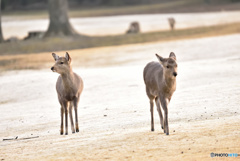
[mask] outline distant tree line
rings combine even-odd
[[[165,2],[169,2],[169,0],[68,0],[69,6],[71,8],[82,6],[81,7],[101,6],[119,6],[134,5],[147,4],[151,4]],[[49,0],[2,0],[2,4],[1,6],[2,10],[30,10],[43,9],[47,9],[48,1]],[[240,0],[202,0],[206,3],[210,3],[215,4],[225,2],[240,2]],[[170,0],[173,1],[179,1],[177,0]]]

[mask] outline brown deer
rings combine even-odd
[[[66,52],[65,57],[60,57],[54,53],[52,53],[53,58],[55,59],[55,63],[53,67],[51,67],[51,70],[60,74],[57,81],[56,86],[57,93],[58,95],[58,99],[61,106],[61,120],[60,133],[62,136],[64,131],[63,128],[63,118],[65,113],[65,135],[68,135],[68,111],[70,117],[72,133],[75,133],[75,131],[72,114],[72,108],[74,105],[75,116],[75,120],[76,132],[79,132],[78,119],[78,114],[77,110],[78,106],[78,101],[79,103],[81,93],[83,89],[83,82],[81,78],[77,74],[72,71],[71,62],[71,58],[69,54],[67,53]]]
[[[171,52],[169,58],[164,58],[156,54],[157,58],[158,58],[159,62],[152,62],[148,63],[144,69],[143,75],[145,84],[146,85],[146,89],[147,97],[148,95],[150,101],[151,123],[151,131],[154,131],[154,122],[153,113],[154,99],[158,111],[162,128],[166,134],[167,135],[169,135],[168,116],[168,105],[175,90],[176,90],[176,86],[177,66],[175,53]],[[164,120],[163,118],[162,111],[161,113],[160,102],[164,112]]]
[[[130,25],[130,26],[126,33],[129,34],[136,33],[140,33],[140,26],[138,22],[132,22]]]
[[[168,18],[168,20],[170,27],[172,31],[175,29],[175,24],[176,22],[174,18]]]

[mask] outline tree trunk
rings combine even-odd
[[[0,1],[0,43],[4,41],[2,32],[1,21],[1,0]]]
[[[47,31],[44,36],[44,37],[55,36],[74,36],[79,34],[74,30],[69,21],[68,12],[68,4],[67,0],[48,0],[49,15],[50,23]]]

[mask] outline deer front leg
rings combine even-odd
[[[75,120],[76,132],[79,132],[78,119],[78,113],[77,109],[78,111],[78,106],[79,98],[75,100],[74,99],[73,105],[74,103],[75,118]]]
[[[161,109],[159,101],[160,101],[159,97],[156,97],[155,100],[155,104],[156,102],[157,109],[160,119],[161,128],[164,129],[163,120],[162,112]]]
[[[150,105],[151,119],[151,131],[154,131],[154,113],[153,109],[154,103],[153,105],[153,100],[150,100]]]
[[[64,113],[64,109],[62,105],[60,110],[61,114],[61,120],[60,131],[60,135],[63,135],[63,131],[64,133],[63,128],[63,121]]]
[[[164,116],[165,114],[164,121],[164,133],[166,133],[166,135],[169,135],[168,118],[168,100],[166,98],[162,97],[160,97],[161,104],[164,111]]]
[[[65,135],[68,135],[68,102],[63,102],[63,108],[65,115]]]
[[[72,102],[70,102],[69,113],[71,124],[72,133],[75,133],[74,123],[73,122],[72,109]]]

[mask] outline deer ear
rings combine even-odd
[[[162,62],[163,62],[164,58],[160,56],[157,54],[155,54],[159,61]]]
[[[59,56],[54,53],[52,53],[52,55],[55,61],[57,61],[59,58]]]
[[[169,56],[170,57],[176,60],[176,54],[175,56],[174,52],[171,52]]]
[[[67,53],[69,52],[66,52],[65,57],[67,60],[67,61],[71,62],[71,58],[69,54]]]

